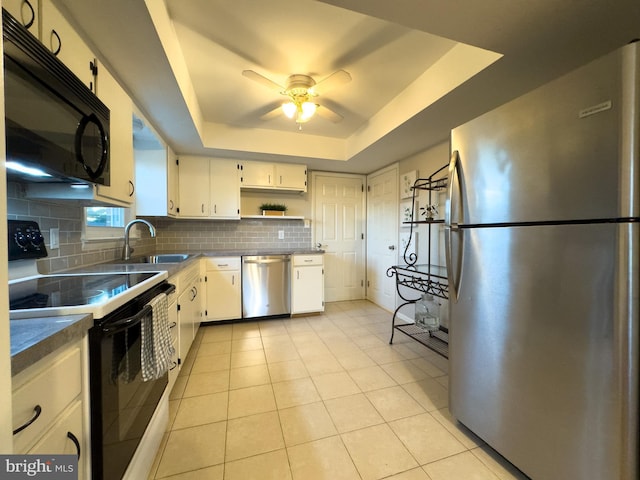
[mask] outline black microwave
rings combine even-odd
[[[110,186],[109,137],[110,112],[100,99],[22,25],[3,8],[4,82],[7,177],[17,176],[24,180],[40,182],[92,183]]]

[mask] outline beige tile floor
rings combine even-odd
[[[447,360],[400,333],[396,334],[393,345],[388,345],[391,314],[366,301],[329,303],[323,315],[201,327],[172,393],[170,403],[170,423],[154,464],[150,479],[196,480],[373,480],[382,478],[400,480],[500,480],[526,478],[467,430],[453,421],[447,410]]]

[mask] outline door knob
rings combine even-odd
[[[387,247],[389,248],[387,249],[391,250],[395,250],[395,246],[393,245],[391,245]]]

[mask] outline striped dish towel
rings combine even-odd
[[[147,316],[142,320],[141,327],[141,367],[143,381],[153,380],[159,378],[167,372],[169,368],[174,350],[172,346],[168,317],[168,303],[166,294],[163,293],[156,296],[148,303],[152,308],[152,314]]]

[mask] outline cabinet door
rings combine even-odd
[[[299,191],[307,191],[307,169],[306,165],[290,164],[276,164],[276,186],[280,189],[289,189]]]
[[[2,5],[5,9],[32,33],[35,37],[40,38],[39,27],[40,26],[38,10],[38,0],[3,0]]]
[[[178,190],[178,161],[177,157],[171,148],[169,146],[167,150],[167,212],[168,216],[173,217],[177,216],[179,203]]]
[[[210,172],[210,196],[211,200],[210,213],[211,217],[219,218],[236,219],[240,218],[240,192],[238,163],[236,161],[228,160],[211,159],[209,164]]]
[[[242,169],[241,173],[242,181],[241,185],[244,187],[270,187],[274,186],[275,178],[275,171],[274,164],[264,162],[250,161],[246,161],[242,163]]]
[[[241,317],[241,294],[240,271],[212,270],[207,270],[207,285],[206,289],[207,295],[207,321],[236,319]]]
[[[88,443],[85,439],[83,424],[82,403],[78,400],[29,451],[28,454],[47,455],[79,455],[78,462],[78,479],[88,478],[84,474],[87,470],[86,463],[90,452],[88,447]]]
[[[178,312],[179,338],[179,359],[184,362],[194,339],[201,320],[201,306],[202,294],[200,291],[200,284],[198,280],[191,282],[178,298],[178,303],[179,307]]]
[[[97,89],[98,96],[110,110],[110,186],[99,185],[97,192],[99,196],[110,198],[128,204],[133,203],[134,187],[133,123],[133,105],[129,96],[108,71],[102,66],[99,75]]]
[[[209,172],[209,159],[204,157],[182,157],[179,162],[179,173],[178,177],[180,202],[179,209],[179,217],[207,217],[210,215],[209,208],[209,189],[210,185]]]
[[[191,283],[186,290],[182,293],[178,299],[179,310],[178,311],[179,339],[179,354],[180,362],[184,363],[192,342],[193,336],[193,322],[190,317],[194,314],[193,309],[193,301],[195,297],[195,292],[194,287]]]
[[[52,0],[41,1],[41,9],[42,15],[41,19],[42,31],[41,41],[48,48],[91,90],[95,92],[94,75],[90,64],[95,61],[95,56],[82,39],[58,10],[54,6]]]
[[[293,267],[292,290],[292,314],[324,311],[324,282],[323,267],[319,265],[313,266]]]
[[[174,352],[171,358],[171,364],[169,368],[168,389],[171,392],[180,370],[179,353],[179,329],[177,303],[177,298],[168,304],[168,319],[171,335],[171,341]]]

